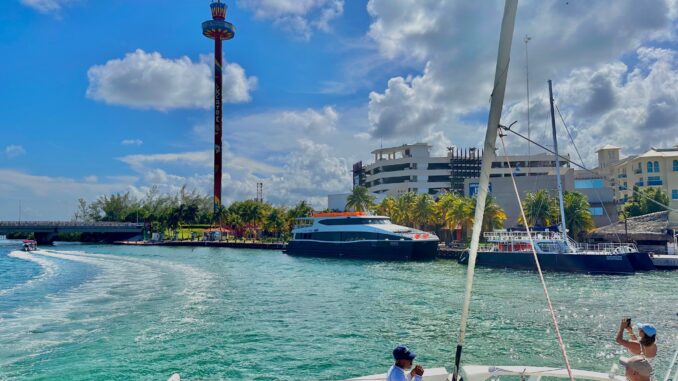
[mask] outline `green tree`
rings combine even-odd
[[[527,221],[528,226],[549,226],[555,223],[559,220],[558,203],[556,199],[548,194],[546,190],[543,189],[535,192],[529,192],[524,199],[523,205]],[[518,221],[519,223],[524,224],[524,222],[521,215]]]
[[[495,198],[488,194],[486,201],[483,217],[482,232],[491,231],[495,229],[500,229],[504,227],[504,223],[507,218],[505,211],[497,204]],[[472,199],[474,213],[475,215],[475,199],[476,198]]]
[[[396,199],[392,196],[386,196],[376,207],[376,213],[380,215],[391,217],[393,216],[396,206]]]
[[[638,216],[666,210],[668,209],[662,205],[669,205],[669,200],[668,195],[661,190],[661,188],[655,188],[651,187],[640,189],[638,187],[634,187],[634,192],[631,198],[624,206],[625,213],[630,217]]]
[[[353,188],[351,193],[347,198],[347,202],[345,207],[347,210],[351,209],[358,212],[364,212],[369,210],[374,207],[374,201],[375,197],[371,195],[366,187],[361,186],[357,186]]]
[[[407,226],[413,226],[414,224],[413,212],[416,199],[416,194],[412,192],[408,192],[399,196],[396,200],[394,209],[391,217],[394,223],[402,225]]]
[[[432,196],[426,193],[416,195],[412,208],[412,222],[423,230],[428,226],[436,223],[436,218],[435,202]]]
[[[563,196],[566,227],[571,237],[579,237],[581,233],[591,231],[595,226],[590,209],[590,205],[586,196],[578,192],[574,192],[566,191]]]

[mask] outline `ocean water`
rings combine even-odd
[[[176,371],[186,380],[330,380],[383,372],[391,365],[390,352],[396,344],[407,344],[418,353],[417,361],[425,367],[451,366],[455,350],[466,268],[448,260],[423,263],[354,261],[290,257],[277,251],[198,248],[127,247],[98,245],[56,245],[31,253],[18,252],[19,242],[0,241],[0,380],[165,380]],[[678,344],[678,272],[654,272],[630,276],[546,275],[573,367],[608,373],[623,352],[613,341],[621,317],[654,323],[658,329],[659,355],[655,363],[660,378]],[[469,364],[564,366],[536,273],[478,269],[463,362]]]

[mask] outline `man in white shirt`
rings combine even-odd
[[[408,373],[406,371],[412,368],[414,358],[416,357],[416,354],[405,346],[398,346],[393,351],[393,356],[396,363],[388,370],[386,381],[421,381],[425,370],[419,365],[418,365]]]

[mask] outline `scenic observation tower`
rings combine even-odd
[[[215,220],[218,220],[218,212],[221,206],[222,172],[222,112],[223,108],[222,103],[222,40],[229,40],[233,38],[235,33],[235,26],[225,20],[227,12],[227,6],[219,0],[211,2],[211,6],[212,19],[202,23],[203,35],[215,41],[214,60],[215,61],[214,70],[215,91],[214,96],[214,117],[215,135],[214,152],[214,197],[213,204],[214,208]]]

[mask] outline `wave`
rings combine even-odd
[[[139,258],[120,255],[98,254],[78,251],[39,250],[29,253],[17,252],[17,258],[35,261],[53,270],[58,265],[50,259],[78,262],[98,268],[96,276],[81,284],[64,292],[47,296],[47,302],[37,306],[20,308],[7,317],[0,326],[0,346],[6,346],[19,355],[12,362],[53,347],[81,341],[92,337],[93,332],[108,330],[111,325],[105,322],[120,318],[116,323],[136,327],[135,340],[156,342],[164,340],[168,336],[199,328],[199,316],[208,307],[206,302],[215,296],[211,295],[212,283],[216,281],[215,274],[184,264],[170,261]],[[145,323],[138,328],[136,319]],[[129,314],[135,314],[131,320]]]
[[[37,264],[42,267],[42,272],[38,275],[30,279],[23,283],[19,284],[7,289],[0,290],[0,296],[3,296],[24,288],[31,286],[51,277],[56,271],[59,266],[55,263],[46,259],[32,255],[28,252],[20,251],[13,251],[8,254],[9,257],[29,261]]]

